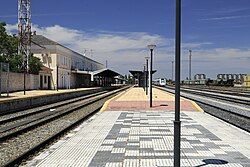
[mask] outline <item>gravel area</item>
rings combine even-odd
[[[21,117],[23,116],[26,117],[26,115],[31,114],[35,114],[39,112],[40,111],[45,110],[49,110],[49,109],[57,107],[62,105],[69,104],[78,100],[84,99],[90,97],[88,96],[92,96],[92,93],[91,95],[87,95],[72,99],[66,100],[59,102],[55,103],[42,106],[37,107],[30,109],[25,110],[11,113],[3,115],[0,116],[0,122],[3,121],[8,120],[12,118]],[[96,95],[101,94],[108,92],[109,91],[104,91],[100,92],[94,94]]]
[[[181,96],[192,99],[192,100],[197,101],[203,102],[214,106],[217,107],[222,108],[229,111],[230,112],[243,115],[249,118],[250,118],[250,107],[246,105],[241,105],[243,104],[238,105],[238,103],[229,102],[227,101],[213,98],[201,96],[202,95],[196,95],[185,93],[181,93]]]
[[[192,100],[197,101],[203,102],[208,104],[213,105],[217,107],[222,108],[229,111],[230,112],[243,115],[250,118],[250,107],[249,105],[245,105],[236,103],[230,102],[223,100],[207,97],[204,95],[196,95],[194,94],[181,92],[181,96],[184,97],[192,99]],[[176,91],[174,90],[165,88],[161,88],[169,92],[173,93]]]
[[[104,95],[99,95],[99,93],[98,93],[93,96],[88,96],[85,98],[83,97],[74,99],[76,100],[74,100],[69,101],[72,103],[66,103],[64,104],[66,105],[55,108],[54,109],[53,111],[47,110],[42,111],[44,112],[38,112],[37,114],[33,113],[32,115],[27,115],[27,116],[20,119],[14,120],[1,125],[0,128],[0,135],[1,139],[3,136],[9,135],[15,132],[17,132],[27,127],[29,127],[33,125],[35,125],[40,122],[43,122],[47,120],[55,117],[64,113],[66,113],[73,108],[75,108],[79,106],[81,106],[91,101],[97,97],[101,97]]]
[[[205,105],[201,103],[197,102],[198,105],[206,112],[227,122],[232,124],[245,130],[249,132],[250,132],[250,119],[245,117],[240,116],[223,111],[225,110],[216,109],[207,105]]]

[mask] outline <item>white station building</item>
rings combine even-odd
[[[109,69],[105,69],[103,64],[91,59],[68,48],[41,35],[34,35],[32,38],[32,44],[31,48],[34,56],[40,58],[44,66],[40,75],[39,79],[40,89],[65,89],[85,87],[96,86],[109,86],[113,82],[113,78],[119,74]]]

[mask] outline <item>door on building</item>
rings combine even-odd
[[[48,76],[48,88],[50,91],[51,87],[51,76]]]
[[[43,75],[40,75],[40,89],[43,89]]]

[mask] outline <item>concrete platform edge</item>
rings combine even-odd
[[[132,87],[128,89],[117,95],[106,101],[100,111],[100,112],[104,112],[107,108],[109,104],[112,100],[114,100],[118,98],[128,91],[134,87]]]
[[[47,95],[42,95],[31,97],[16,99],[5,101],[0,102],[0,112],[9,113],[9,112],[18,111],[30,108],[31,107],[37,107],[43,105],[54,103],[59,101],[66,100],[72,98],[78,97],[89,94],[98,92],[104,90],[113,89],[109,87],[110,88],[102,88],[79,91],[69,92],[62,93],[58,93]]]

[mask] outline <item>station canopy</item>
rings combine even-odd
[[[108,77],[112,77],[110,78],[117,76],[121,75],[120,74],[110,69],[106,68],[104,69],[103,69],[95,71],[92,72],[92,75],[97,76]]]
[[[144,72],[142,71],[133,70],[130,70],[128,71],[132,74],[134,78],[139,79],[137,78],[144,75]],[[153,74],[157,71],[155,70],[153,70],[152,73]],[[145,70],[145,72],[146,72],[146,71]]]

